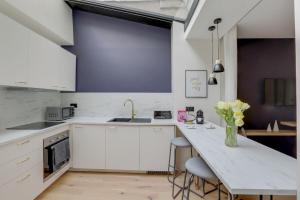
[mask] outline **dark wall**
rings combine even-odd
[[[77,55],[77,72],[76,91],[81,92],[171,92],[171,30],[167,28],[162,28],[130,21],[86,12],[78,10],[74,10],[75,47],[66,47],[72,52]]]
[[[264,100],[264,78],[282,78],[295,79],[295,47],[293,39],[240,39],[238,42],[238,97],[246,101],[251,105],[251,109],[247,113],[245,121],[245,128],[258,129],[265,129],[269,122],[273,122],[274,120],[285,121],[296,121],[296,106],[280,106],[264,105],[263,98]]]
[[[264,78],[282,78],[295,79],[295,43],[294,39],[240,39],[238,42],[238,98],[239,98],[247,102],[251,105],[251,109],[247,110],[245,121],[245,129],[266,129],[269,122],[273,124],[274,120],[283,121],[296,121],[296,106],[280,106],[264,105],[263,98],[264,100]],[[290,155],[295,156],[296,144],[295,138],[272,138],[268,137],[264,138],[255,138],[257,141]],[[281,129],[289,129],[286,127],[280,126]]]

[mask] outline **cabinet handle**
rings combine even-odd
[[[111,126],[107,128],[111,129],[116,129],[116,127],[114,126]]]
[[[28,83],[25,81],[19,81],[14,83],[19,84],[24,84],[24,85]]]
[[[17,162],[17,166],[18,165],[22,164],[30,160],[30,157],[27,157],[27,158],[21,161]]]
[[[161,132],[162,130],[162,128],[154,128],[154,132]]]
[[[30,140],[26,140],[24,141],[23,141],[19,143],[16,144],[19,146],[26,144],[30,142]]]
[[[19,183],[23,182],[28,179],[31,175],[32,174],[27,174],[27,175],[17,181],[17,183]]]

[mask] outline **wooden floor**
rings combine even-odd
[[[167,180],[166,176],[154,175],[129,174],[107,173],[96,173],[74,172],[68,172],[37,198],[36,200],[171,200],[171,185]],[[252,200],[258,200],[258,196],[240,196],[239,199]],[[217,199],[217,195],[215,191],[214,193],[207,195],[205,199],[209,200],[213,200]],[[296,200],[296,197],[286,197],[274,197],[274,200]],[[192,195],[190,199],[195,200],[199,200],[200,198]],[[227,199],[227,197],[223,194],[222,199]],[[270,200],[266,196],[265,199]],[[181,197],[176,199],[177,200],[181,199]]]

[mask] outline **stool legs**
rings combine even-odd
[[[171,163],[170,165],[171,160],[172,146],[172,144],[170,144],[169,156],[168,169],[168,180],[171,184],[172,182],[170,179],[170,173]]]
[[[187,180],[186,180],[189,173],[186,169],[185,173],[183,187],[181,188],[185,188],[182,191],[182,200],[185,198],[188,200],[191,192],[198,196],[202,198],[204,198],[204,196],[216,190],[218,190],[218,200],[221,200],[221,184],[219,180],[216,188],[206,192],[205,189],[206,180],[202,178],[201,177],[202,183],[202,193],[204,194],[199,194],[196,192],[192,190],[191,191],[191,186],[195,177],[193,174],[190,174],[189,180],[188,181],[188,185],[186,186],[186,184]],[[187,193],[185,196],[185,191],[186,187],[187,187]]]
[[[174,148],[174,160],[173,164],[171,164],[172,150],[173,146],[174,145],[170,144],[169,155],[168,173],[168,180],[171,184],[172,182],[172,196],[174,199],[183,191],[183,187],[175,183],[176,179],[180,174],[180,173],[178,174],[176,173],[178,169],[177,170],[176,165],[177,149],[175,145]],[[192,147],[190,147],[190,152],[192,158],[193,155],[193,151]],[[170,173],[171,175],[171,169],[173,169],[173,173],[172,180],[170,175]],[[175,186],[179,188],[179,189],[176,194],[175,192]]]

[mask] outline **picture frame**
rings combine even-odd
[[[207,75],[207,70],[185,70],[185,97],[188,98],[207,98],[208,94]]]

